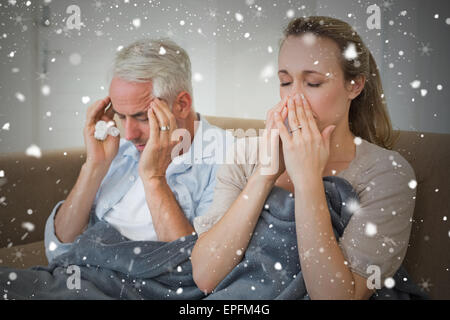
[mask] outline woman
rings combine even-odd
[[[254,165],[257,154],[253,144],[238,140],[235,164],[222,166],[218,173],[214,199],[208,213],[194,221],[199,237],[191,256],[194,280],[202,291],[211,292],[242,259],[266,199],[274,185],[290,190],[295,198],[295,222],[301,268],[310,299],[368,299],[375,292],[367,283],[369,266],[376,266],[380,269],[382,283],[396,272],[405,256],[411,228],[411,220],[414,208],[415,190],[408,187],[408,183],[415,178],[413,169],[399,153],[391,150],[394,141],[392,128],[383,98],[381,82],[375,60],[356,32],[346,22],[326,17],[295,18],[285,29],[279,52],[279,73],[281,102],[267,113],[266,132],[260,139],[265,146],[270,143],[269,129],[278,129],[282,147],[279,156],[279,166],[272,166],[270,171],[259,162]],[[358,194],[360,201],[342,237],[337,241],[334,237],[323,185],[322,176],[339,176],[349,181]],[[290,129],[285,124],[286,118]]]

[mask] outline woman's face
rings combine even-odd
[[[282,99],[287,95],[293,95],[297,93],[303,93],[310,104],[319,129],[321,131],[330,124],[337,124],[343,121],[348,121],[348,111],[351,100],[351,92],[348,86],[344,81],[344,76],[339,62],[341,53],[337,45],[333,40],[321,37],[317,37],[311,34],[307,34],[300,36],[290,36],[286,38],[280,50],[278,62],[279,66],[278,74],[280,82],[280,95]]]

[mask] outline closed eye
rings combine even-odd
[[[144,118],[134,118],[137,120],[141,122],[146,122],[148,121],[148,117]],[[117,114],[117,115],[120,120],[124,120],[126,118],[125,115],[121,115]]]
[[[323,83],[307,83],[308,86],[315,88],[320,87],[320,85]],[[288,82],[284,83],[281,83],[280,86],[285,87],[285,86],[289,86],[291,83],[292,82]]]

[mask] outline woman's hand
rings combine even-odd
[[[120,136],[115,137],[108,134],[106,139],[104,141],[98,140],[94,137],[96,123],[101,120],[106,122],[113,121],[114,113],[111,107],[105,113],[104,109],[110,103],[110,97],[106,97],[105,99],[97,101],[88,108],[86,116],[86,123],[83,132],[86,149],[87,158],[86,163],[91,169],[100,169],[106,173],[108,170],[111,163],[117,154],[119,148]]]
[[[261,137],[259,147],[258,145],[259,155],[259,161],[257,169],[258,173],[272,182],[275,182],[278,178],[285,170],[285,166],[283,156],[282,146],[279,135],[279,131],[275,122],[274,115],[278,112],[283,122],[287,117],[288,112],[286,104],[289,97],[286,97],[273,108],[268,111],[265,124],[266,124],[265,129]]]
[[[310,106],[303,94],[298,94],[288,99],[287,104],[289,125],[293,131],[291,136],[283,122],[282,116],[279,112],[275,112],[274,117],[276,125],[279,130],[281,139],[283,144],[283,154],[287,172],[296,187],[307,181],[318,176],[321,178],[329,157],[330,143],[330,138],[332,133],[336,126],[332,125],[325,128],[321,133],[318,128],[316,123]]]

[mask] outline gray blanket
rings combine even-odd
[[[132,241],[124,237],[114,228],[103,221],[96,221],[94,225],[77,238],[76,243],[69,251],[57,257],[47,266],[38,266],[23,270],[0,267],[0,290],[4,299],[194,299],[309,299],[301,271],[298,254],[294,215],[294,199],[288,191],[275,186],[268,197],[252,238],[242,260],[218,286],[211,294],[206,295],[197,288],[192,278],[192,266],[190,262],[190,253],[197,239],[197,235],[190,235],[171,242],[145,241]],[[351,217],[351,213],[343,203],[348,203],[357,196],[351,185],[344,179],[337,177],[324,177],[323,182],[335,236],[340,237]],[[411,280],[404,269],[400,268],[394,277],[396,285],[393,289],[380,289],[371,299],[414,299],[426,297]]]

